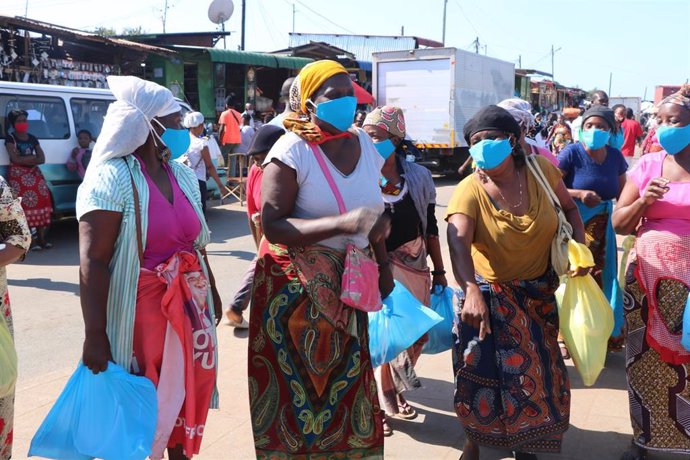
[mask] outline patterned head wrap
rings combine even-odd
[[[519,98],[510,98],[504,100],[497,104],[500,107],[508,111],[524,130],[528,131],[535,125],[535,119],[531,112],[532,107],[528,102]]]
[[[671,104],[680,105],[690,112],[690,84],[685,84],[681,86],[679,91],[670,95],[664,99],[659,103],[659,106],[666,104]]]
[[[405,137],[406,129],[405,120],[403,112],[399,107],[389,106],[382,106],[375,109],[367,115],[363,123],[363,126],[373,125],[386,131],[391,135],[402,139]]]
[[[290,114],[284,119],[283,124],[287,130],[295,133],[307,142],[320,144],[334,137],[324,133],[311,119],[307,110],[306,103],[321,86],[331,77],[342,73],[348,75],[346,70],[339,62],[328,60],[321,60],[309,64],[302,69],[290,87],[289,98],[289,106],[294,113]],[[335,137],[350,136],[347,131]]]

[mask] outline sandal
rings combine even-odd
[[[48,242],[46,242],[43,244],[43,248],[46,249],[51,249],[53,248],[53,244]]]
[[[399,404],[399,412],[395,416],[395,417],[407,420],[411,420],[417,417],[417,411],[405,401],[401,404]]]
[[[565,360],[571,359],[571,356],[564,340],[558,340],[558,344],[562,358]]]
[[[625,338],[622,334],[618,337],[610,337],[608,341],[608,351],[611,352],[621,352],[623,348]]]
[[[30,249],[31,251],[38,252],[43,250],[43,247],[41,245],[37,244],[33,245],[32,245]]]
[[[393,432],[392,428],[388,425],[387,421],[385,416],[384,415],[382,424],[383,430],[383,436],[386,437],[392,436]]]

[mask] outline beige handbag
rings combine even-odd
[[[560,201],[544,175],[534,155],[526,155],[526,161],[527,165],[532,174],[540,185],[546,192],[556,210],[558,218],[558,226],[551,245],[551,251],[550,256],[553,269],[560,276],[566,274],[569,268],[568,251],[568,241],[572,238],[573,230],[571,225],[567,220],[565,215],[560,205]]]

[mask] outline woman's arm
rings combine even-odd
[[[555,188],[555,192],[561,207],[566,217],[566,219],[571,225],[573,229],[573,238],[580,243],[585,244],[585,232],[583,223],[577,207],[563,181],[559,180],[557,187]]]
[[[110,264],[119,232],[122,219],[122,213],[110,211],[92,211],[83,216],[79,223],[80,279],[80,293],[82,310],[85,326],[85,338],[82,358],[83,364],[96,374],[107,369],[108,363],[112,358],[109,340],[106,332],[108,295],[110,284]]]
[[[35,165],[40,165],[45,163],[45,155],[43,150],[40,144],[36,144],[35,147],[35,153],[36,151],[35,160]]]
[[[626,182],[612,216],[612,222],[614,229],[618,234],[627,235],[634,233],[642,218],[646,209],[658,199],[662,198],[669,189],[667,179],[659,177],[651,180],[641,196],[637,184],[632,181]]]
[[[224,186],[217,173],[217,171],[210,157],[210,153],[208,147],[204,147],[201,151],[201,155],[205,165],[210,177],[215,181],[219,189],[219,192],[222,197],[223,194]]]
[[[451,258],[451,262],[455,279],[465,294],[465,298],[461,313],[461,321],[479,330],[479,337],[482,341],[487,333],[491,333],[489,317],[489,311],[475,277],[474,265],[471,256],[471,246],[474,238],[475,220],[465,215],[460,213],[451,215],[448,219],[447,235]]]
[[[627,173],[622,173],[624,174],[619,175],[619,183],[618,192],[616,198],[618,200],[619,200],[626,183],[627,177]]]
[[[433,271],[437,273],[432,275],[432,284],[434,285],[447,286],[447,280],[445,275],[445,271],[443,259],[441,251],[438,226],[435,213],[437,207],[433,201],[427,206],[427,225],[425,239],[427,252],[431,259],[433,267]]]
[[[9,156],[10,162],[18,165],[27,166],[33,166],[38,164],[36,156],[24,156],[20,155],[18,151],[15,143],[6,143],[5,145]]]
[[[205,249],[203,249],[199,252],[201,252],[204,262],[206,266],[208,276],[208,280],[211,288],[211,292],[214,304],[214,309],[215,323],[216,327],[219,325],[223,316],[222,307],[222,301],[218,291],[216,285],[215,279],[210,265],[208,259],[207,254]]]
[[[270,242],[290,246],[306,246],[342,234],[368,233],[380,216],[372,210],[361,208],[340,215],[311,219],[303,219],[290,217],[293,212],[298,191],[298,187],[295,171],[283,163],[275,159],[265,167],[262,182],[262,208],[261,215],[264,234]],[[328,189],[324,193],[331,193]]]

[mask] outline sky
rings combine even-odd
[[[522,67],[551,72],[551,47],[557,50],[554,55],[554,75],[559,83],[589,90],[595,87],[608,91],[611,77],[611,96],[638,96],[653,99],[655,85],[680,84],[690,79],[690,0],[447,0],[446,45],[464,49],[474,49],[472,43],[478,36],[482,53],[517,64],[521,61]],[[387,35],[411,35],[442,41],[443,0],[247,0],[245,49],[253,51],[271,51],[286,48],[293,25],[293,4],[295,8],[295,32],[324,33]],[[97,27],[113,27],[119,32],[124,28],[141,26],[146,32],[158,33],[163,31],[162,14],[166,0],[1,0],[0,15],[23,16],[28,3],[28,17],[72,28],[91,30]],[[166,32],[192,32],[218,30],[207,18],[209,0],[167,0],[168,8]],[[227,42],[228,49],[237,49],[240,42],[241,0],[234,0],[235,12],[226,25],[226,30],[232,32]],[[367,61],[371,57],[356,56]]]

